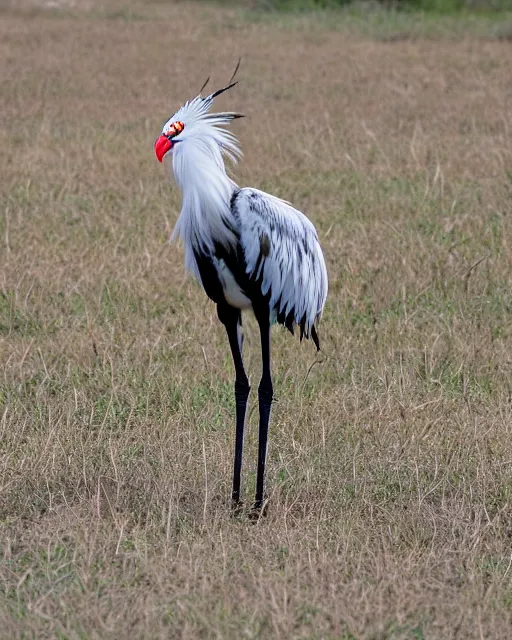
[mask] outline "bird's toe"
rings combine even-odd
[[[242,514],[244,506],[244,504],[242,500],[238,499],[232,499],[231,504],[231,516],[234,517],[238,517]]]
[[[256,501],[251,508],[248,515],[249,519],[254,522],[258,522],[262,518],[267,516],[268,512],[268,500],[262,500],[260,501]]]

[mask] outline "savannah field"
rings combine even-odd
[[[512,30],[509,16],[423,18],[378,12],[293,16],[248,12],[222,2],[38,2],[4,2],[0,10],[0,639],[231,639],[390,640],[508,639],[512,634]],[[294,202],[317,225],[330,276],[330,294],[320,327],[321,353],[279,327],[273,330],[274,407],[270,430],[267,516],[256,522],[229,514],[234,430],[233,368],[225,334],[211,302],[184,272],[182,248],[167,243],[180,207],[180,196],[153,155],[153,143],[165,121],[183,101],[195,95],[209,74],[214,89],[228,80],[240,55],[239,85],[216,104],[247,115],[233,125],[246,155],[233,173],[239,184],[259,187]],[[261,369],[256,321],[247,316],[245,353],[253,385],[242,475],[246,505],[254,496],[257,435],[256,389]]]

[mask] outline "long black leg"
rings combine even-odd
[[[268,436],[268,428],[273,397],[273,390],[270,363],[270,325],[269,310],[267,305],[264,305],[260,308],[254,309],[260,330],[262,358],[262,377],[258,388],[259,410],[260,417],[259,426],[259,437],[256,494],[254,509],[257,511],[261,510],[264,504],[264,491]]]
[[[235,388],[236,422],[234,463],[232,493],[232,507],[238,506],[240,499],[241,474],[244,434],[245,419],[247,403],[250,389],[249,382],[243,365],[242,354],[241,312],[227,305],[218,305],[217,309],[219,319],[225,326],[231,350],[235,371]]]

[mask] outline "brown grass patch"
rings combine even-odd
[[[2,542],[0,636],[7,638],[508,638],[511,626],[511,309],[511,97],[509,44],[476,39],[381,42],[324,28],[308,31],[244,19],[232,9],[158,3],[82,11],[4,11],[0,28],[1,197],[0,236],[0,538]],[[225,336],[205,295],[183,275],[181,250],[165,244],[178,212],[179,196],[166,182],[151,148],[162,123],[179,103],[196,93],[208,73],[216,84],[228,78],[240,53],[244,56],[240,83],[228,104],[250,116],[236,126],[246,155],[236,179],[292,200],[316,222],[326,254],[332,287],[321,331],[324,352],[317,364],[311,345],[298,346],[284,331],[274,331],[275,409],[271,426],[268,487],[271,494],[269,517],[256,526],[228,514],[233,432],[232,368]],[[253,412],[246,445],[244,489],[253,496],[256,436]],[[259,374],[258,342],[249,319],[247,357],[254,382]]]

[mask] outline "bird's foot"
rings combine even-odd
[[[262,518],[267,516],[268,510],[268,500],[257,500],[253,505],[250,510],[248,514],[248,518],[252,521],[256,523]]]
[[[238,498],[233,497],[231,501],[231,516],[234,517],[238,517],[242,514],[244,505],[243,501]]]

